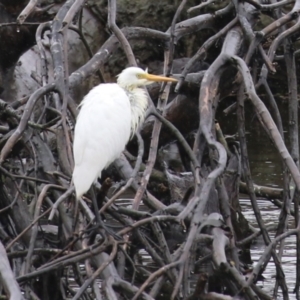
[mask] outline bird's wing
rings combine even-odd
[[[94,181],[101,175],[101,171],[116,159],[124,149],[130,137],[131,123],[131,111],[130,102],[124,90],[116,84],[101,84],[89,92],[83,101],[79,115],[76,123],[73,149],[74,155],[75,166],[73,174],[73,179],[77,196],[80,196],[86,192]]]

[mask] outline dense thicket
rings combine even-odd
[[[265,2],[208,0],[201,3],[183,0],[139,1],[86,1],[82,0],[44,1],[2,0],[0,7],[0,87],[1,91],[0,110],[0,174],[0,257],[1,299],[199,299],[272,299],[273,294],[261,288],[257,281],[271,259],[275,262],[274,297],[280,290],[280,297],[287,299],[293,290],[299,298],[300,268],[300,233],[298,207],[300,184],[299,161],[297,81],[297,42],[299,27],[300,2],[291,0]],[[72,149],[73,131],[77,113],[77,105],[90,88],[99,83],[114,81],[117,74],[129,64],[149,68],[149,72],[174,76],[179,80],[177,85],[149,85],[149,108],[146,121],[140,131],[129,144],[123,155],[106,171],[92,193],[81,199],[77,210],[71,180],[73,164]],[[282,189],[254,186],[249,165],[244,104],[249,103],[281,159],[283,178]],[[296,234],[297,262],[295,269],[295,287],[287,286],[281,263],[285,237]],[[280,217],[276,229],[276,238],[272,239],[257,204],[257,196],[274,200],[280,210]],[[253,229],[244,217],[239,204],[239,191],[248,192],[259,230]],[[253,240],[261,234],[266,249],[252,269],[245,257]],[[277,94],[288,95],[289,126],[285,144],[281,115],[276,102]],[[114,236],[95,226],[91,198],[96,196],[101,207],[100,212]],[[228,139],[217,119],[222,114],[237,124],[237,135]],[[295,217],[294,228],[287,228],[288,215]]]

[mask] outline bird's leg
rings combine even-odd
[[[76,226],[78,221],[79,215],[79,203],[78,199],[75,199],[74,215],[73,222],[73,232],[75,232]]]
[[[94,210],[95,218],[97,224],[100,225],[103,223],[101,219],[100,212],[99,214],[99,209],[97,201],[96,194],[93,186],[90,191],[91,193],[92,202]]]
[[[118,240],[122,239],[121,237],[116,234],[115,233],[115,232],[106,226],[103,221],[99,212],[98,204],[95,192],[93,186],[91,189],[92,201],[94,209],[95,218],[96,222],[96,228],[99,227],[100,227],[105,230],[108,234],[112,236]]]

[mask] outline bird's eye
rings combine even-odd
[[[142,78],[141,74],[138,74],[136,75],[138,79],[141,79]]]

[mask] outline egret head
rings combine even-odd
[[[141,68],[135,67],[131,67],[124,69],[118,76],[117,82],[120,86],[124,88],[131,89],[141,86],[144,86],[152,83],[156,81],[158,81],[163,82],[161,81],[170,82],[177,82],[177,80],[173,78],[170,78],[162,76],[158,76],[149,74],[147,70],[142,70]]]

